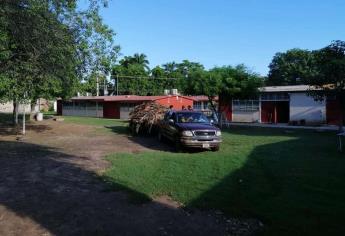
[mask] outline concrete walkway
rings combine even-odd
[[[337,126],[331,125],[311,126],[297,126],[289,125],[284,123],[274,124],[273,124],[253,123],[244,123],[230,122],[222,125],[227,126],[237,126],[254,127],[273,128],[292,129],[300,129],[317,130],[321,130],[336,131],[340,128]]]

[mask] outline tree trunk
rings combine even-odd
[[[18,125],[18,115],[19,105],[17,101],[13,101],[13,123],[14,125]]]
[[[219,122],[219,116],[217,110],[214,105],[213,102],[212,96],[208,96],[208,99],[214,113],[215,113],[216,117],[218,120]]]
[[[37,100],[36,99],[32,99],[31,102],[31,107],[30,118],[28,119],[33,120],[34,119],[36,111],[35,112],[35,107],[37,103]]]

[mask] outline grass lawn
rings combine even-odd
[[[196,207],[204,209],[219,209],[231,216],[250,217],[256,217],[262,220],[266,226],[264,235],[339,235],[345,233],[345,226],[342,222],[345,218],[345,154],[337,153],[337,140],[334,133],[318,133],[314,131],[295,131],[287,133],[279,129],[255,128],[245,128],[232,128],[223,132],[223,144],[219,152],[183,153],[176,153],[155,151],[138,154],[114,154],[108,157],[112,164],[111,168],[105,173],[105,179],[117,186],[121,186],[131,191],[133,195],[152,197],[163,194],[167,194],[187,207]],[[111,123],[115,121],[108,120],[88,120],[84,122],[96,125],[100,122]]]

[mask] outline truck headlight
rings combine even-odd
[[[184,136],[190,137],[194,135],[193,134],[192,131],[190,131],[186,130],[188,131],[183,131],[182,134]]]
[[[216,136],[221,136],[221,131],[216,131]]]

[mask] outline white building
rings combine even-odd
[[[275,86],[263,87],[259,89],[260,93],[258,98],[249,100],[238,100],[224,101],[222,107],[225,112],[222,117],[226,117],[228,121],[235,122],[248,122],[271,123],[311,124],[320,124],[324,123],[333,124],[338,124],[341,119],[341,112],[339,104],[336,98],[327,97],[322,101],[317,101],[307,93],[313,88],[307,85],[298,85],[294,86]]]

